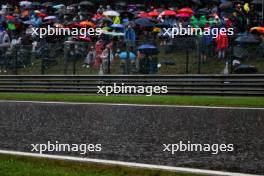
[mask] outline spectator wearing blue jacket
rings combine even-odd
[[[129,46],[135,46],[136,38],[136,34],[134,29],[129,25],[127,29],[125,31],[125,41],[128,45]]]

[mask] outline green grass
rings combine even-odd
[[[196,176],[193,174],[187,174],[170,172],[155,170],[140,169],[125,167],[105,165],[86,163],[75,162],[58,160],[54,160],[34,158],[29,158],[25,157],[4,155],[0,155],[0,175],[3,176]]]
[[[68,95],[62,94],[44,94],[22,93],[15,93],[11,94],[5,93],[0,93],[0,100],[5,100],[38,101],[48,101],[71,102],[78,102],[101,103],[113,103],[136,104],[143,104],[166,105],[183,105],[206,106],[215,106],[238,107],[264,107],[264,97],[231,97],[209,96],[154,96],[150,97],[142,96],[110,96],[108,97],[104,96],[72,95],[66,94]]]

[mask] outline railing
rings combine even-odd
[[[264,75],[257,74],[259,75],[158,75],[160,76],[152,75],[106,75],[102,76],[80,75],[56,75],[14,76],[8,75],[4,76],[0,76],[0,92],[19,92],[42,93],[61,93],[84,94],[97,94],[98,90],[99,90],[97,86],[112,85],[115,83],[118,85],[124,84],[134,86],[168,86],[168,94],[164,95],[211,95],[254,96],[264,96]]]
[[[112,59],[110,64],[105,64],[103,69],[104,73],[117,74],[160,74],[164,75],[171,74],[219,74],[223,72],[227,62],[229,63],[228,66],[229,73],[236,73],[231,66],[234,59],[239,60],[242,64],[255,66],[258,74],[264,74],[264,43],[259,45],[247,46],[237,44],[231,40],[229,47],[227,50],[225,59],[218,59],[214,43],[213,43],[206,49],[207,59],[202,59],[201,57],[203,50],[199,49],[199,43],[196,38],[181,37],[168,41],[157,40],[153,42],[159,50],[152,63],[146,63],[148,67],[152,67],[152,71],[144,71],[141,67],[142,65],[139,59],[135,59],[133,63],[129,63],[117,57]],[[77,42],[72,46],[65,46],[62,41],[57,43],[39,43],[35,50],[32,45],[23,45],[7,50],[0,50],[0,75],[9,75],[13,74],[18,75],[49,74],[78,74],[92,74],[97,75],[100,71],[100,67],[90,66],[88,69],[85,65],[85,60],[90,47],[95,46],[95,42]],[[118,41],[114,48],[113,53],[115,56],[123,52],[128,52],[121,41]],[[137,41],[132,51],[136,56],[137,52],[137,47],[144,43],[150,43],[146,41]],[[125,70],[129,67],[129,71]],[[160,66],[156,68],[158,64]]]

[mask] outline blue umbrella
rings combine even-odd
[[[119,55],[120,59],[123,60],[127,59],[127,52],[121,52]],[[129,59],[131,60],[135,60],[136,59],[136,55],[132,52],[129,52]]]
[[[144,44],[138,47],[138,51],[139,51],[145,54],[158,54],[159,52],[157,47],[151,44]]]
[[[149,27],[153,27],[154,25],[154,23],[150,20],[147,18],[140,18],[135,20],[135,24],[140,25],[138,26]]]
[[[110,26],[113,28],[124,28],[124,25],[120,24],[114,24]]]

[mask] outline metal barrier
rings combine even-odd
[[[238,60],[243,64],[255,66],[259,74],[264,74],[264,44],[253,46],[247,46],[239,45],[232,41],[233,39],[230,40],[230,45],[226,53],[226,59],[218,60],[215,50],[214,42],[204,51],[204,49],[199,49],[199,42],[197,38],[193,37],[176,37],[172,40],[165,41],[162,39],[157,39],[153,41],[160,52],[150,59],[152,59],[151,63],[145,63],[148,68],[157,67],[151,71],[142,71],[140,59],[137,59],[128,63],[124,60],[114,56],[109,65],[107,58],[105,61],[103,72],[109,74],[159,74],[163,75],[170,74],[218,74],[222,73],[226,66],[226,61],[228,64],[228,68],[230,74],[233,70],[232,66],[234,58]],[[59,41],[56,43],[43,43],[39,42],[37,46],[29,45],[23,45],[10,48],[6,51],[0,51],[0,75],[9,75],[13,74],[18,75],[49,74],[58,74],[62,75],[69,74],[94,74],[96,75],[100,73],[100,66],[94,66],[86,67],[85,60],[91,46],[95,47],[96,43],[92,42],[76,42],[72,45],[66,45]],[[123,52],[130,52],[121,41],[117,41],[113,50],[113,56],[117,55]],[[137,47],[144,43],[149,43],[147,41],[137,41],[131,52],[137,55]],[[201,58],[201,52],[207,52],[207,59]],[[129,72],[127,70],[129,66]]]
[[[21,92],[44,93],[62,93],[85,94],[97,94],[98,90],[99,90],[97,86],[112,85],[116,82],[117,86],[122,84],[136,86],[168,86],[168,95],[228,95],[259,96],[264,96],[264,75],[257,74],[259,75],[161,75],[157,76],[153,75],[106,75],[102,76],[70,75],[69,76],[63,75],[46,75],[24,76],[0,76],[0,92]]]

